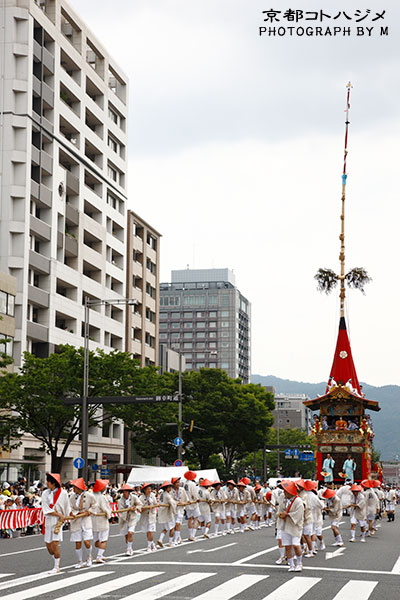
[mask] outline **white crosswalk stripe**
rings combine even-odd
[[[49,593],[69,586],[81,584],[94,579],[108,575],[113,575],[114,572],[110,571],[105,571],[98,570],[91,572],[86,572],[79,575],[66,578],[60,575],[49,583],[39,586],[31,588],[31,587],[22,591],[13,593],[12,594],[2,595],[2,600],[24,600],[36,597],[42,594]]]
[[[320,578],[306,577],[294,577],[283,584],[271,593],[266,596],[263,600],[298,600],[312,588],[312,587],[322,580]]]
[[[335,596],[332,600],[368,600],[371,594],[378,583],[377,581],[365,581],[361,580],[359,581],[352,580],[347,582]]]
[[[161,598],[179,590],[190,585],[192,585],[209,577],[216,575],[216,573],[192,572],[191,573],[180,576],[168,581],[164,582],[142,591],[126,596],[123,600],[155,600]]]
[[[195,596],[195,600],[229,600],[233,597],[246,590],[253,585],[269,577],[268,575],[264,576],[256,575],[249,575],[243,574],[212,589],[198,596]]]
[[[112,579],[84,590],[81,590],[59,597],[58,600],[82,600],[82,596],[84,596],[84,600],[89,600],[114,591],[121,588],[129,586],[153,577],[157,575],[162,575],[164,572],[156,571],[142,571],[125,576]]]

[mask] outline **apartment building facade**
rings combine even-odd
[[[127,111],[128,83],[125,75],[75,12],[62,0],[6,0],[0,17],[2,21],[0,45],[4,70],[4,90],[0,100],[3,126],[0,135],[1,200],[0,205],[0,271],[16,278],[14,357],[15,367],[19,366],[25,350],[45,358],[61,344],[83,345],[84,297],[100,303],[90,309],[90,349],[125,350],[125,306],[113,306],[100,301],[107,299],[116,300],[126,298],[126,239]],[[106,430],[90,430],[90,460],[101,464],[102,453],[107,452],[112,461],[123,462],[123,428],[119,423]],[[40,456],[47,462],[31,438],[16,452],[21,460],[28,455]],[[79,454],[80,442],[72,444],[66,463],[66,474],[71,474],[72,459]]]
[[[137,214],[129,210],[127,217],[127,242],[126,291],[127,297],[137,301],[126,314],[126,351],[132,353],[134,357],[141,361],[141,366],[152,365],[158,365],[159,350],[158,345],[159,303],[159,274],[160,234]]]
[[[240,377],[244,383],[250,383],[251,367],[251,304],[236,287],[234,272],[228,269],[187,269],[171,271],[171,283],[160,283],[160,344],[165,344],[185,357],[187,370],[197,370],[203,367],[224,369],[231,378]]]
[[[310,399],[306,394],[289,394],[279,393],[274,395],[275,401],[275,408],[272,413],[274,417],[274,428],[285,429],[291,429],[296,428],[304,430],[310,436],[313,424],[312,411],[308,408],[304,406],[303,402]]]

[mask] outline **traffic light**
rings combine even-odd
[[[194,424],[194,420],[191,420],[190,425],[190,432],[194,431],[193,430]]]

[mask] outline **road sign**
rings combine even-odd
[[[176,461],[175,459],[174,466],[177,467],[181,467],[183,463],[182,464],[182,460],[178,459]]]
[[[296,448],[292,450],[292,453],[293,459],[298,459],[300,454],[300,452],[298,448]]]
[[[285,450],[285,459],[291,459],[292,457],[292,452],[290,448],[289,448]]]
[[[174,440],[174,445],[178,447],[182,445],[183,443],[183,442],[182,438],[178,437],[177,436]]]
[[[91,465],[92,472],[93,471],[97,471],[99,468],[100,467],[96,464],[95,464]]]
[[[299,456],[299,460],[302,461],[313,461],[314,459],[314,453],[310,452],[312,453],[301,453]]]
[[[110,470],[108,469],[101,469],[100,472],[100,477],[102,478],[111,476],[110,475]]]
[[[84,466],[85,462],[83,458],[79,457],[77,457],[73,462],[74,467],[78,469],[82,469]]]

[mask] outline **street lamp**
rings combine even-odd
[[[87,480],[88,470],[88,401],[89,369],[89,308],[101,305],[137,305],[138,301],[134,299],[117,299],[103,300],[91,299],[85,295],[84,302],[84,355],[83,378],[82,412],[81,415],[81,456],[84,462],[82,469],[83,480]]]

